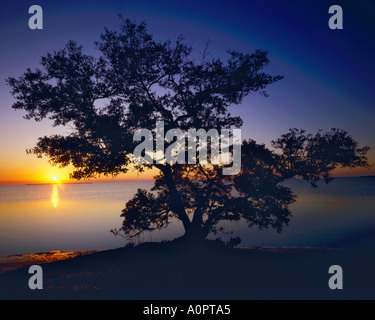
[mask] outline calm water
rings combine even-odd
[[[131,198],[138,188],[150,189],[154,183],[148,182],[93,184],[11,186],[0,186],[0,254],[22,253],[55,250],[76,250],[109,249],[123,246],[127,243],[123,238],[113,236],[109,230],[120,227],[122,222],[120,215],[125,202]],[[316,189],[311,189],[309,185],[298,181],[287,182],[298,196],[297,202],[291,206],[293,216],[288,227],[280,234],[272,230],[249,230],[243,223],[236,223],[231,227],[242,239],[241,246],[320,246],[350,248],[375,248],[375,179],[367,178],[337,178],[327,186],[322,184]],[[174,238],[184,233],[181,224],[177,221],[166,229],[146,235],[136,241],[157,241]]]

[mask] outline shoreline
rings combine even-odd
[[[62,250],[42,251],[30,253],[0,254],[0,275],[1,275],[7,272],[36,264],[43,264],[66,260],[82,256],[89,255],[100,252],[105,253],[114,250],[122,249],[121,247],[117,248],[102,250]],[[269,253],[294,253],[303,252],[305,253],[309,251],[313,252],[320,251],[359,251],[355,249],[345,248],[313,247],[295,247],[297,246],[289,247],[284,246],[276,247],[263,247],[255,246],[253,247],[234,247],[236,251],[258,252]],[[151,244],[157,244],[157,242]]]
[[[53,251],[47,251],[31,253],[8,254],[4,254],[0,255],[0,275],[12,270],[16,270],[29,265],[49,263],[59,261],[71,259],[76,257],[96,253],[102,250],[70,250],[72,251],[64,250],[55,250]]]
[[[198,246],[176,241],[168,243],[147,242],[135,247],[125,247],[83,254],[79,251],[57,251],[26,255],[7,255],[9,268],[13,262],[13,269],[0,275],[0,287],[7,290],[0,290],[0,299],[12,300],[26,299],[49,300],[59,299],[80,300],[95,299],[146,300],[193,299],[197,300],[236,299],[338,299],[338,294],[341,299],[368,299],[374,297],[375,291],[369,278],[375,267],[374,251],[361,250],[308,247],[250,247],[232,248],[221,246],[211,242]],[[329,269],[333,265],[340,265],[346,275],[345,286],[350,289],[339,292],[328,289]],[[28,285],[29,274],[27,264],[40,263],[44,274],[43,282],[44,290],[31,291]],[[57,256],[60,260],[52,262]],[[38,262],[30,258],[39,258]]]

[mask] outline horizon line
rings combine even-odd
[[[86,184],[94,184],[117,183],[123,183],[146,182],[153,182],[156,180],[152,179],[148,178],[149,179],[133,179],[103,180],[90,181],[80,182],[54,182],[48,183],[38,182],[32,183],[34,182],[16,181],[9,180],[7,181],[0,181],[0,186],[23,185],[27,186],[28,184],[29,186],[36,185],[53,185]],[[373,175],[369,175],[347,176],[335,176],[331,178],[375,178],[375,174]],[[292,178],[287,180],[295,179],[299,180],[303,178]]]

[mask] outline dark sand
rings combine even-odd
[[[317,248],[226,248],[210,243],[203,245],[189,246],[176,242],[166,244],[148,243],[139,246],[96,252],[72,252],[64,254],[39,253],[39,258],[35,255],[18,259],[12,267],[10,260],[1,270],[20,268],[16,270],[10,270],[0,275],[0,299],[165,299],[354,299],[375,299],[375,253],[371,251],[361,251]],[[41,264],[44,275],[44,290],[31,290],[28,286],[29,277],[28,270],[30,264]],[[344,290],[330,290],[328,286],[329,275],[328,270],[331,265],[340,265],[344,272]],[[62,261],[50,262],[54,259]]]

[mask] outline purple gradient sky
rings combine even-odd
[[[174,39],[181,33],[198,51],[203,49],[206,41],[210,39],[210,54],[225,58],[225,50],[230,49],[248,52],[258,48],[268,50],[271,62],[267,70],[271,73],[284,75],[285,79],[269,88],[269,98],[254,96],[246,98],[242,105],[233,108],[233,113],[239,114],[244,120],[242,135],[267,144],[292,127],[303,128],[315,133],[318,129],[329,130],[332,126],[346,130],[363,145],[368,145],[375,150],[375,130],[374,81],[372,77],[375,72],[373,57],[375,50],[375,2],[366,0],[354,1],[281,1],[272,0],[254,1],[64,1],[51,1],[39,0],[35,1],[2,1],[0,21],[1,48],[0,55],[0,179],[2,183],[26,181],[48,180],[53,174],[65,179],[67,171],[50,168],[46,160],[26,155],[25,149],[33,146],[39,136],[57,132],[62,133],[67,132],[67,128],[52,128],[48,121],[37,123],[22,118],[23,112],[11,109],[13,99],[4,80],[9,76],[19,76],[29,67],[34,68],[38,66],[41,56],[50,51],[62,48],[68,40],[74,40],[84,45],[85,52],[97,55],[93,42],[97,40],[104,27],[116,28],[119,24],[117,13],[138,22],[145,20],[156,39]],[[328,28],[328,9],[331,4],[341,4],[344,11],[344,30],[334,30]],[[30,30],[28,26],[28,7],[34,4],[42,6],[44,13],[44,30]],[[353,170],[349,172],[338,171],[337,175],[352,175],[375,174],[375,168],[364,171]],[[375,151],[371,150],[369,154],[371,161],[375,162]]]

